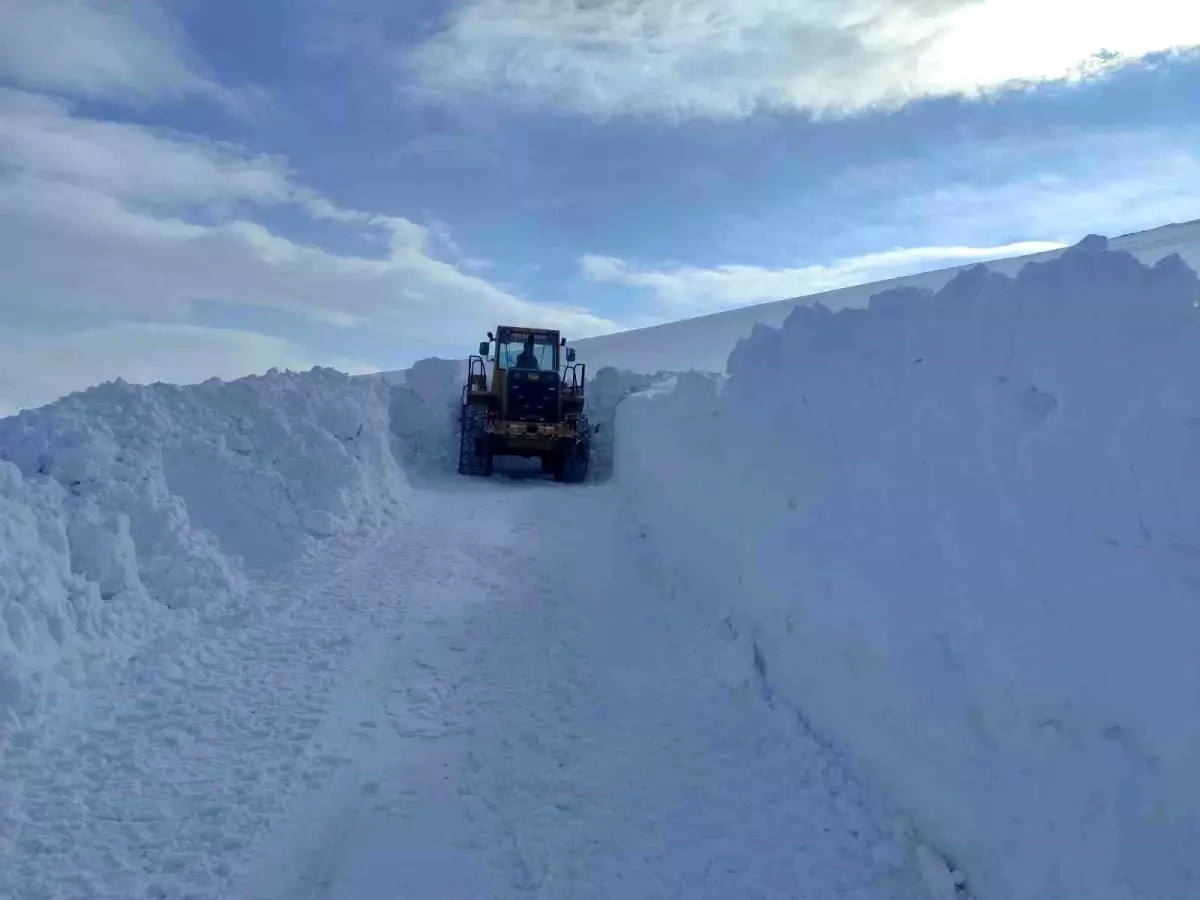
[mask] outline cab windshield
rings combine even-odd
[[[499,363],[503,369],[533,369],[543,371],[556,371],[555,355],[556,345],[551,335],[535,333],[511,333],[506,335],[502,335],[498,345]]]

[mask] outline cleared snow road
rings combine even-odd
[[[431,898],[894,898],[927,896],[897,841],[880,830],[886,815],[833,754],[804,733],[793,715],[770,708],[717,612],[654,583],[652,560],[639,558],[637,537],[614,519],[607,490],[539,484],[457,483],[436,499],[441,533],[456,532],[459,552],[470,559],[475,586],[455,598],[437,590],[431,604],[410,595],[422,627],[398,636],[354,695],[381,725],[363,737],[349,776],[283,828],[243,896],[249,900]],[[379,557],[379,584],[398,584],[387,551]]]
[[[332,544],[262,591],[244,621],[202,624],[170,639],[188,647],[193,666],[173,667],[179,647],[144,654],[73,723],[2,762],[0,816],[13,840],[0,845],[0,895],[17,898],[234,898],[238,900],[431,898],[917,898],[924,889],[897,840],[883,831],[887,816],[834,754],[807,735],[793,716],[765,702],[743,648],[702,598],[673,596],[614,513],[605,488],[455,480],[416,492],[413,527],[392,530],[364,544]]]

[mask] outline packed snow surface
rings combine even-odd
[[[1200,393],[1200,282],[1177,256],[1150,267],[1092,237],[1053,260],[1027,265],[1014,279],[979,268],[962,273],[936,294],[907,287],[878,294],[867,309],[796,308],[779,330],[758,326],[730,357],[727,378],[693,373],[626,401],[618,410],[615,482],[681,591],[709,590],[726,601],[732,623],[752,642],[771,690],[803,713],[819,732],[844,743],[970,879],[977,896],[1010,900],[1087,897],[1096,900],[1194,896],[1199,884],[1200,778]]]
[[[425,558],[439,587],[411,589],[396,581],[397,561],[410,555],[403,536],[376,551],[374,576],[404,600],[407,622],[377,659],[348,719],[370,720],[346,731],[346,769],[341,782],[302,803],[233,897],[266,900],[315,895],[337,900],[394,898],[668,898],[927,898],[913,834],[849,768],[839,754],[817,742],[790,711],[765,704],[750,656],[704,599],[674,594],[659,580],[642,539],[613,517],[611,498],[604,489],[502,484],[435,494],[426,513],[437,536],[454,536],[457,549]]]

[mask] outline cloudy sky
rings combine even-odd
[[[357,372],[401,367],[425,355],[462,355],[499,321],[551,323],[581,337],[978,259],[1046,249],[1093,231],[1113,235],[1200,217],[1200,8],[1175,0],[1099,3],[1084,0],[364,0],[0,0],[0,411],[41,402],[107,378],[186,381],[322,363]]]

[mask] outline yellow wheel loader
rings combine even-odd
[[[465,475],[489,477],[493,471],[493,457],[509,455],[540,459],[542,471],[553,475],[556,481],[575,483],[584,481],[589,467],[591,430],[583,410],[586,365],[575,362],[575,352],[557,330],[508,326],[501,326],[479,345],[479,354],[469,358],[467,383],[463,391],[458,473]]]

